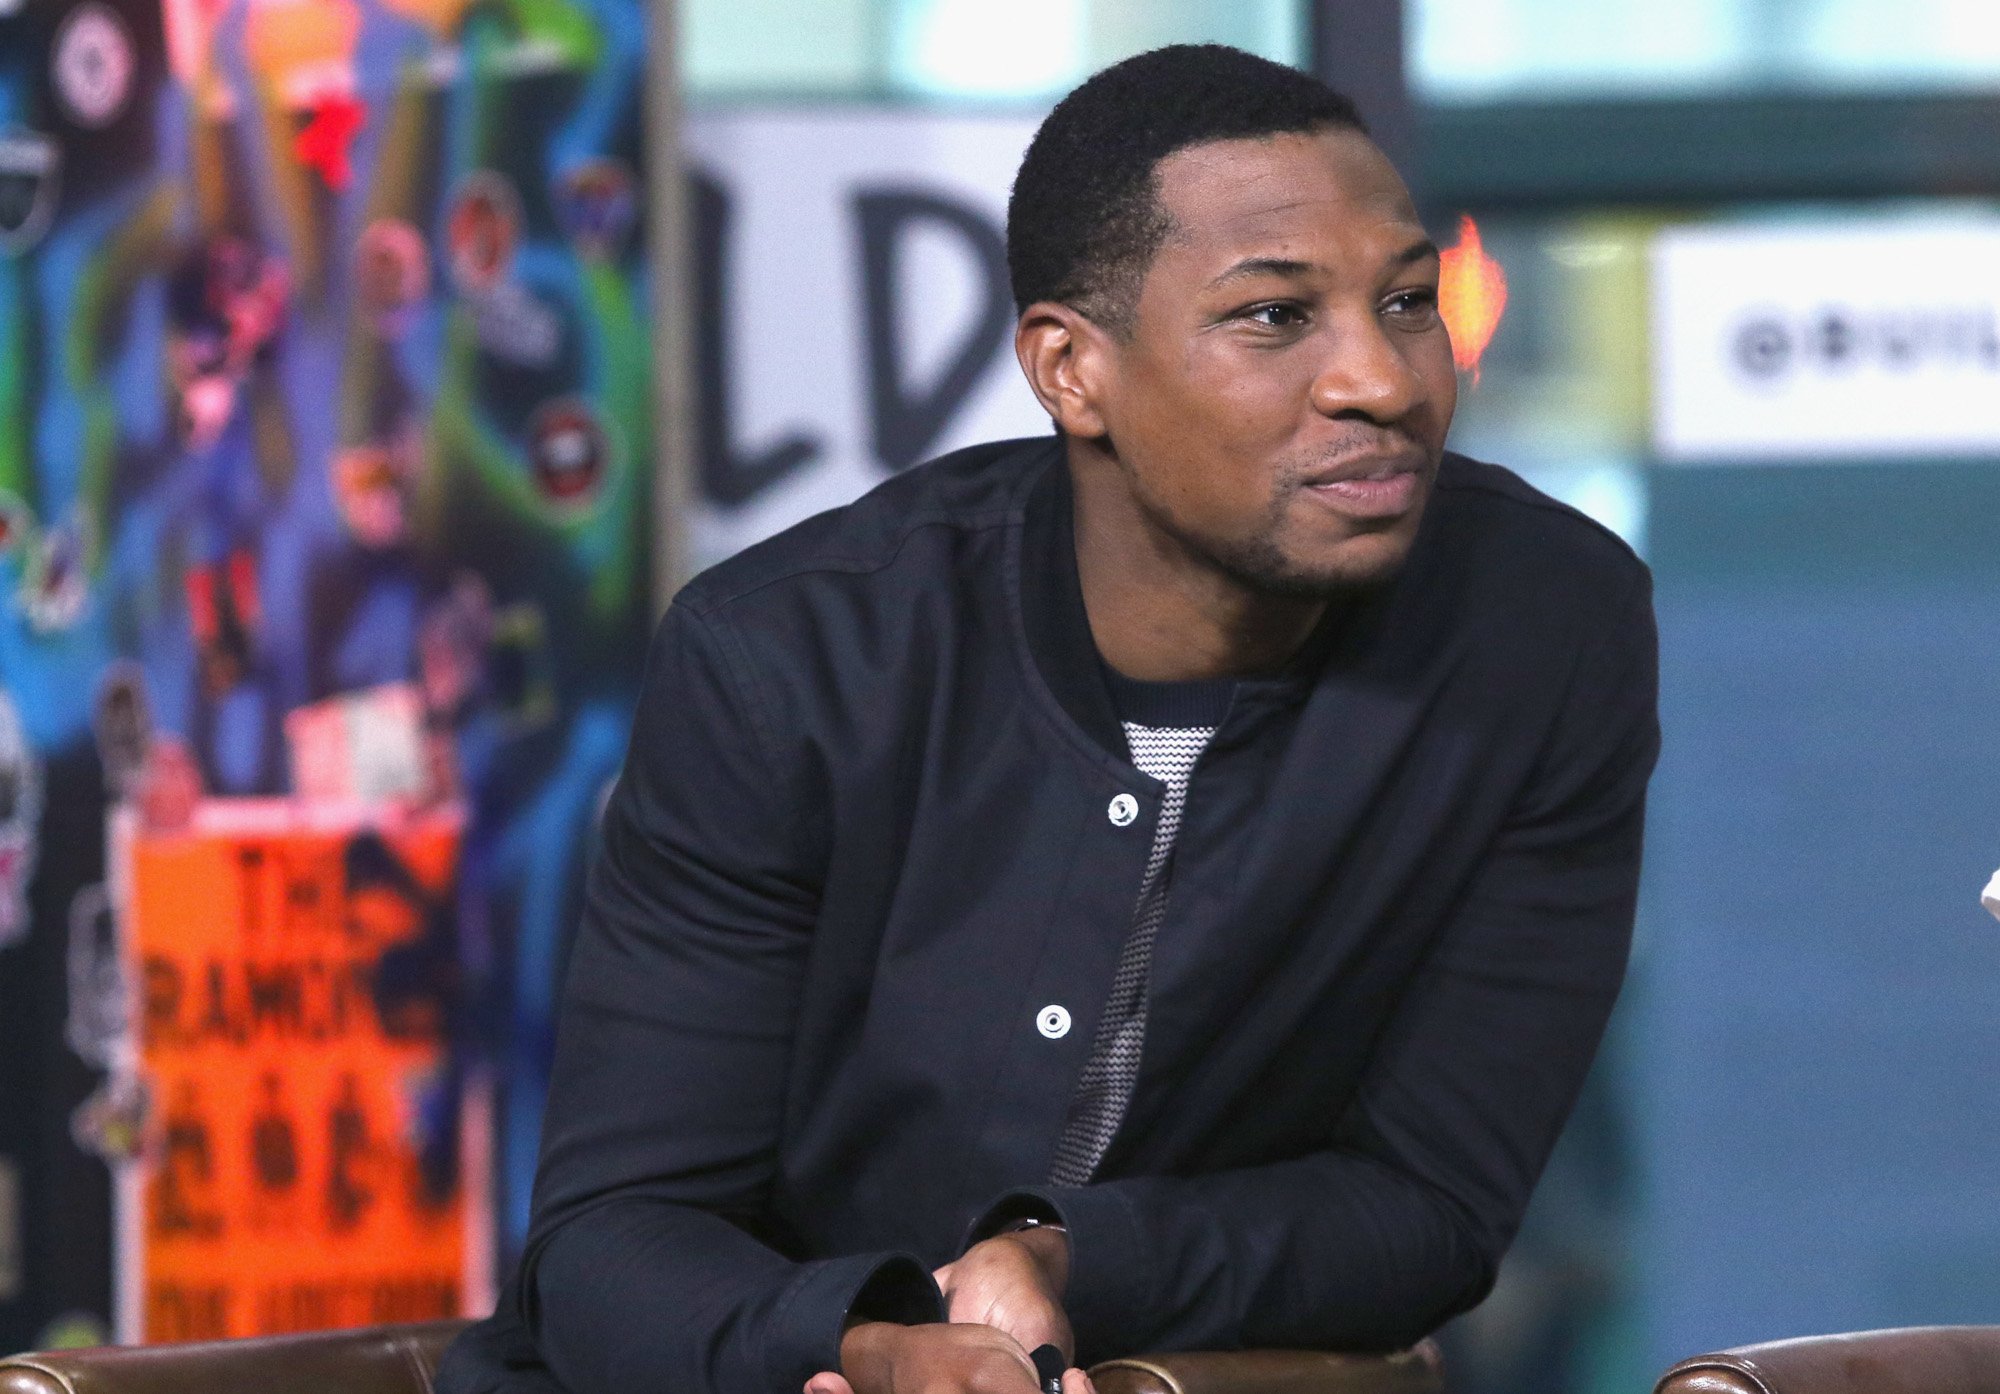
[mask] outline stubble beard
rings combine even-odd
[[[1287,555],[1279,540],[1288,515],[1300,491],[1308,487],[1301,471],[1287,471],[1274,488],[1271,501],[1256,527],[1240,538],[1217,538],[1191,532],[1143,491],[1134,490],[1135,500],[1157,528],[1186,551],[1245,589],[1277,599],[1323,601],[1351,599],[1382,589],[1398,575],[1410,549],[1407,543],[1381,562],[1363,567],[1314,569],[1300,565]]]

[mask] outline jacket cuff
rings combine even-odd
[[[1030,1187],[1005,1193],[974,1221],[967,1232],[966,1247],[992,1235],[1012,1221],[1027,1218],[1064,1225],[1069,1237],[1069,1271],[1063,1304],[1076,1336],[1079,1359],[1131,1354],[1127,1349],[1114,1349],[1127,1333],[1148,1324],[1142,1318],[1154,1305],[1152,1280],[1157,1271],[1146,1235],[1135,1208],[1116,1185],[1098,1184],[1079,1187]]]
[[[961,1254],[976,1244],[999,1233],[1004,1227],[1018,1220],[1031,1219],[1046,1224],[1067,1224],[1058,1206],[1041,1189],[1023,1189],[1006,1193],[973,1220],[967,1229],[960,1247]]]
[[[943,1299],[929,1271],[911,1254],[893,1253],[856,1255],[806,1264],[773,1314],[766,1362],[770,1388],[797,1389],[819,1371],[840,1371],[840,1342],[850,1319],[894,1322],[913,1325],[945,1320]]]

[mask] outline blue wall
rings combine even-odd
[[[1652,1368],[1701,1349],[1808,1332],[2000,1319],[2000,931],[1976,903],[2000,856],[2000,470],[1988,465],[1664,470],[1653,474],[1649,550],[1658,585],[1665,749],[1654,789],[1641,939],[1627,1009],[1640,1045],[1628,1064],[1642,1170],[1633,1259]]]

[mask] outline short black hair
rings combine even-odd
[[[1336,128],[1367,132],[1354,103],[1309,74],[1228,46],[1205,44],[1162,47],[1119,62],[1093,75],[1058,103],[1032,139],[1015,179],[1008,207],[1007,252],[1016,311],[1043,300],[1069,304],[1120,334],[1127,333],[1140,282],[1171,225],[1157,201],[1155,171],[1159,161],[1178,150],[1208,142]]]

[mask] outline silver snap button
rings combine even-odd
[[[1071,1025],[1071,1017],[1067,1010],[1059,1005],[1051,1004],[1043,1008],[1038,1014],[1036,1021],[1037,1028],[1044,1037],[1052,1040],[1061,1038],[1069,1032]]]
[[[1111,800],[1108,809],[1108,816],[1111,823],[1119,827],[1129,826],[1136,820],[1139,810],[1137,800],[1130,794],[1120,793]]]

